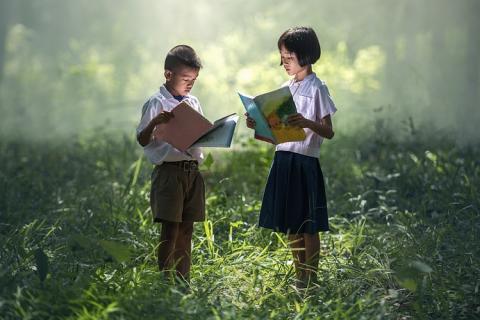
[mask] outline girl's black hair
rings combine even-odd
[[[201,62],[194,49],[187,45],[178,45],[171,49],[168,53],[165,60],[164,69],[174,71],[182,66],[186,66],[191,68],[198,69],[202,68]]]
[[[321,49],[319,41],[313,29],[309,27],[295,27],[287,30],[282,34],[278,40],[278,49],[280,50],[283,45],[289,52],[294,52],[298,59],[300,66],[304,66],[309,64],[313,64],[320,58],[321,54]],[[280,60],[280,65],[284,64]]]

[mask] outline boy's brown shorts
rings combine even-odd
[[[162,222],[167,221],[171,222],[196,221],[205,221],[205,187],[203,178],[198,169],[198,163],[195,161],[180,161],[178,162],[165,162],[161,165],[155,166],[151,179],[151,185],[150,202],[154,220],[156,222]]]

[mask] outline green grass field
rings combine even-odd
[[[480,151],[479,147],[459,148],[442,140],[434,143],[430,141],[400,142],[374,135],[367,139],[341,137],[325,143],[322,150],[321,162],[326,181],[331,231],[321,236],[320,286],[306,292],[297,292],[293,285],[294,275],[290,252],[283,236],[256,227],[262,191],[274,151],[265,144],[247,141],[241,150],[233,153],[219,152],[213,154],[214,163],[205,172],[207,187],[207,221],[195,225],[191,287],[188,291],[162,280],[157,270],[155,251],[159,236],[159,227],[152,222],[148,199],[150,166],[141,155],[140,147],[130,138],[112,141],[106,137],[79,139],[64,145],[0,142],[0,318],[7,319],[314,319],[480,319]]]

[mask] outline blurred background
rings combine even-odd
[[[204,64],[193,93],[199,97],[208,118],[212,120],[232,112],[244,113],[236,92],[240,91],[253,95],[277,88],[288,78],[280,66],[276,43],[280,34],[288,27],[306,25],[315,29],[322,45],[322,58],[313,66],[317,75],[327,83],[339,110],[333,120],[338,135],[360,135],[380,124],[397,136],[420,134],[452,138],[461,145],[479,141],[480,59],[480,1],[414,0],[392,1],[378,0],[344,1],[308,0],[297,1],[249,0],[236,1],[216,0],[176,1],[132,0],[64,1],[0,0],[0,139],[61,141],[102,131],[115,136],[134,135],[143,102],[163,83],[163,61],[169,49],[178,44],[189,44],[196,49]],[[239,134],[246,132],[243,121],[239,127]]]

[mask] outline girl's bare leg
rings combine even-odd
[[[311,234],[303,234],[305,245],[305,262],[306,266],[307,278],[309,282],[317,282],[317,275],[319,260],[320,244],[319,233]]]
[[[292,252],[295,268],[296,275],[298,282],[297,284],[299,285],[303,282],[305,282],[306,277],[305,262],[306,264],[305,245],[304,239],[302,234],[294,234],[288,236],[290,245]]]

